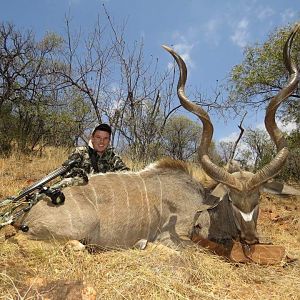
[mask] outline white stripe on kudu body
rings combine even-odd
[[[161,219],[163,208],[163,194],[162,183],[158,174],[157,177],[159,182],[160,198],[160,215],[159,224],[161,223]]]
[[[150,233],[151,218],[150,207],[149,200],[147,192],[147,187],[145,182],[142,176],[140,175],[142,174],[139,174],[139,178],[141,179],[143,187],[145,198],[146,205],[147,209],[147,212],[148,222],[146,222],[148,226],[146,227],[148,227],[147,232],[147,238],[149,237]]]
[[[128,191],[127,187],[126,182],[123,177],[125,176],[119,176],[119,174],[117,174],[118,176],[118,178],[122,184],[123,187],[125,191],[126,199],[126,212],[127,216],[126,223],[126,228],[125,239],[129,238],[128,237],[129,232],[130,218],[131,211],[130,208],[130,204]],[[130,175],[127,176],[130,177]]]
[[[98,210],[98,201],[99,203],[98,199],[98,196],[96,192],[95,187],[93,185],[89,185],[91,186],[92,194],[93,192],[94,204],[95,210]]]
[[[135,208],[136,209],[140,209],[139,213],[142,218],[143,218],[145,214],[144,215],[145,207],[145,203],[143,195],[143,191],[144,189],[138,179],[141,177],[137,174],[132,173],[128,173],[128,174],[131,178],[131,180],[133,180],[136,190],[137,196],[136,194],[136,199],[130,198],[131,202]],[[139,229],[137,230],[141,233],[145,232],[144,231],[144,221],[143,223],[142,221],[137,224]],[[132,219],[132,215],[128,215],[127,217],[129,217],[131,221]],[[138,201],[140,203],[135,203]],[[132,181],[129,182],[132,184]],[[134,211],[133,214],[134,216]]]

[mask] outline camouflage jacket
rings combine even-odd
[[[129,170],[129,169],[122,160],[119,156],[114,153],[113,148],[107,148],[101,157],[92,147],[88,146],[77,147],[73,153],[68,158],[75,154],[79,154],[82,159],[80,164],[78,167],[84,170],[87,174],[100,173],[112,172]]]

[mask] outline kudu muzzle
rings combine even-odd
[[[257,227],[257,222],[259,210],[258,204],[250,213],[244,213],[233,205],[232,205],[234,221],[236,225],[239,232],[239,236],[242,243],[245,243],[251,245],[251,244],[255,244],[259,242],[258,234],[256,229]]]

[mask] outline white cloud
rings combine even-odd
[[[218,46],[220,43],[220,39],[221,41],[220,35],[218,32],[222,24],[222,20],[219,18],[213,18],[209,20],[209,21],[205,23],[203,27],[204,29],[204,34],[207,41],[215,46]]]
[[[228,143],[232,143],[233,146],[236,141],[237,141],[240,134],[240,132],[232,132],[231,134],[226,137],[222,138],[219,141],[219,145],[221,142]],[[234,154],[234,159],[239,159],[240,157],[241,152],[248,150],[249,150],[248,144],[247,146],[242,140],[240,140],[237,146],[236,150]],[[252,161],[252,158],[250,158],[249,162]]]
[[[187,41],[186,37],[178,32],[174,32],[173,37],[174,41],[175,40],[179,42],[175,43],[171,46],[182,58],[190,69],[194,67],[194,63],[193,62],[190,54],[192,49],[194,48],[194,44]],[[173,67],[173,63],[170,62],[168,65],[168,68],[172,68]]]
[[[289,133],[297,128],[297,126],[295,122],[291,122],[287,124],[283,124],[281,121],[277,120],[277,124],[280,130],[281,130],[286,133]],[[221,138],[218,142],[219,145],[221,142],[230,143],[235,143],[237,140],[240,133],[236,131],[231,133],[228,136]],[[241,140],[238,144],[237,148],[235,152],[235,159],[239,159],[241,152],[247,150],[251,150],[248,145]],[[263,123],[258,123],[254,128],[262,130],[266,131],[264,123],[262,122]],[[254,155],[253,157],[249,157],[248,165],[249,164],[250,165],[255,162],[254,161]]]
[[[276,120],[277,126],[278,124],[279,129],[288,134],[292,132],[293,130],[297,129],[297,124],[294,122],[290,122],[286,124],[279,120]],[[240,133],[239,131],[235,131],[224,137],[220,138],[218,142],[235,142],[237,139]],[[260,122],[262,123],[258,123],[255,127],[255,129],[258,129],[266,131],[264,122]],[[245,130],[247,130],[246,128]]]
[[[231,133],[227,136],[220,139],[219,142],[232,142],[236,141],[239,135],[239,132],[233,132]]]
[[[244,18],[240,21],[238,23],[235,30],[233,35],[230,37],[233,42],[233,43],[242,48],[246,46],[249,38],[248,26],[249,24],[248,20]]]
[[[297,128],[297,126],[295,122],[283,123],[282,121],[278,120],[276,120],[277,125],[281,131],[282,130],[284,132],[289,134],[290,133]],[[260,123],[255,127],[258,129],[265,130],[265,125],[264,123]]]
[[[258,123],[255,127],[255,129],[264,130],[265,130],[265,126],[264,122],[260,122],[262,123]]]
[[[207,32],[207,34],[214,34],[217,30],[219,26],[220,22],[220,20],[215,18],[214,18],[212,19],[211,19],[207,22],[206,23],[204,26]]]
[[[268,7],[259,7],[258,9],[257,18],[260,20],[264,20],[268,18],[269,18],[274,15],[274,10],[272,8]]]
[[[191,50],[193,49],[193,45],[191,44],[179,43],[174,45],[174,50],[181,55],[181,56],[188,66],[189,65],[191,67],[195,66],[194,65],[190,55]]]
[[[287,124],[283,125],[283,123],[282,122],[278,122],[278,127],[283,131],[287,133],[293,132],[292,131],[297,129],[297,126],[295,122],[290,122]]]

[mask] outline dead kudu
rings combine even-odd
[[[180,75],[178,83],[178,96],[183,107],[199,117],[203,125],[203,133],[199,150],[199,159],[205,172],[220,184],[211,194],[206,194],[202,184],[194,178],[185,163],[168,159],[157,162],[138,172],[109,173],[90,176],[88,185],[68,187],[64,191],[66,202],[60,206],[55,206],[46,201],[39,201],[20,222],[29,226],[28,234],[35,239],[49,239],[53,238],[65,240],[75,239],[104,248],[128,248],[134,246],[138,241],[143,239],[152,242],[160,242],[172,247],[176,247],[191,244],[195,236],[212,241],[224,243],[234,240],[239,240],[246,244],[253,244],[258,243],[258,237],[256,229],[259,207],[259,197],[265,183],[279,172],[283,166],[289,153],[283,134],[276,125],[275,116],[278,107],[296,89],[299,79],[299,71],[291,59],[290,53],[293,39],[300,26],[298,24],[290,35],[283,50],[284,62],[289,74],[289,80],[285,88],[280,91],[270,102],[266,110],[265,123],[266,128],[277,148],[277,155],[272,161],[255,174],[244,171],[235,172],[231,174],[211,161],[208,155],[208,149],[212,139],[213,131],[213,126],[207,113],[202,108],[188,100],[184,91],[187,75],[186,65],[179,55],[165,45],[164,47],[175,58],[180,70]]]

